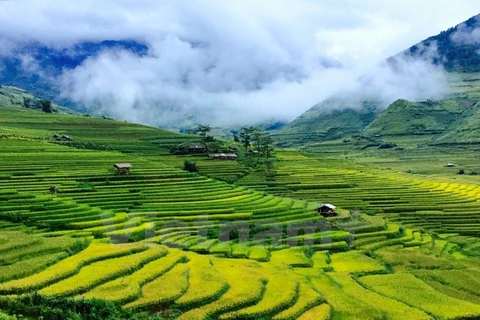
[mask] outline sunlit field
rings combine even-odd
[[[174,156],[168,150],[179,143],[197,143],[199,138],[119,121],[70,115],[50,114],[13,108],[0,108],[0,309],[11,314],[16,302],[29,297],[68,299],[73,304],[92,299],[108,301],[129,313],[143,312],[181,319],[471,319],[480,318],[480,185],[473,179],[459,179],[436,173],[412,174],[403,169],[386,169],[384,165],[374,166],[367,156],[356,162],[337,155],[318,155],[291,150],[277,150],[273,170],[267,174],[265,165],[249,166],[241,150],[238,161],[209,160],[205,155]],[[338,217],[324,218],[316,212],[322,202],[337,206]],[[114,163],[129,163],[133,166],[129,175],[115,174]],[[197,174],[181,170],[185,160],[195,161],[199,169]],[[73,142],[59,143],[51,139],[55,133],[72,136]],[[38,311],[24,309],[22,314],[33,319]],[[49,192],[54,185],[59,193]]]

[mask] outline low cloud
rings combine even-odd
[[[141,57],[126,51],[108,51],[89,59],[74,70],[64,71],[62,85],[64,95],[91,110],[97,110],[122,119],[166,127],[181,125],[191,119],[201,123],[237,125],[244,123],[253,123],[273,119],[289,122],[315,104],[334,95],[363,94],[383,102],[385,106],[399,98],[419,100],[441,97],[448,92],[448,85],[441,69],[425,60],[416,60],[406,57],[398,58],[393,65],[387,62],[375,63],[358,67],[326,67],[320,63],[309,64],[310,70],[305,70],[303,66],[287,63],[283,64],[261,56],[223,66],[227,59],[215,62],[205,48],[196,48],[177,39],[165,39],[151,54]]]
[[[413,0],[387,2],[371,0],[359,1],[343,0],[328,2],[309,0],[290,1],[286,0],[246,1],[222,3],[212,0],[203,0],[194,3],[169,0],[155,2],[144,0],[135,1],[87,0],[59,6],[57,1],[18,0],[0,3],[0,55],[11,53],[13,46],[37,41],[51,48],[73,50],[75,44],[87,41],[96,42],[104,40],[134,40],[148,45],[148,54],[138,55],[123,49],[108,49],[90,57],[74,69],[65,69],[57,80],[63,96],[86,108],[89,112],[98,111],[121,119],[167,127],[194,121],[215,124],[241,124],[273,119],[291,121],[312,106],[334,95],[344,95],[359,92],[375,95],[387,104],[398,98],[417,100],[440,96],[446,92],[446,82],[439,69],[425,61],[400,59],[394,68],[382,60],[417,42],[468,17],[477,4],[477,0],[458,0],[454,11],[450,2],[426,1],[421,4]],[[24,57],[26,65],[34,67],[36,62]],[[425,18],[422,12],[432,12]]]
[[[5,38],[0,38],[0,57],[3,57],[10,56],[14,50],[17,46],[17,44],[15,41]]]
[[[476,45],[480,44],[480,28],[473,28],[469,27],[466,23],[461,23],[458,27],[456,32],[451,35],[451,40],[456,43],[459,44]],[[480,15],[475,18],[477,20],[477,24],[480,17]]]

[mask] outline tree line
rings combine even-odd
[[[274,140],[270,134],[257,127],[253,127],[243,126],[240,130],[235,132],[234,137],[234,142],[240,142],[245,149],[245,154],[255,156],[257,165],[263,159],[267,168],[267,173],[270,171],[273,159],[275,155]],[[203,124],[196,127],[196,132],[201,138],[201,140],[207,151],[212,150],[212,144],[216,143],[215,138],[209,134],[213,128],[207,124]]]

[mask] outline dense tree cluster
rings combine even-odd
[[[25,108],[34,109],[41,109],[43,112],[48,113],[53,113],[54,111],[51,101],[50,101],[46,99],[41,99],[24,97],[23,100],[23,105]]]

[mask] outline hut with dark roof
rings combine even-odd
[[[191,145],[188,147],[188,151],[191,153],[205,153],[206,151],[206,147],[202,145]]]
[[[336,207],[334,205],[326,203],[327,204],[323,204],[317,209],[318,213],[324,217],[331,217],[336,216],[339,214],[335,211]]]
[[[131,167],[132,167],[130,163],[118,163],[113,165],[115,169],[117,174],[129,174],[130,172]]]

